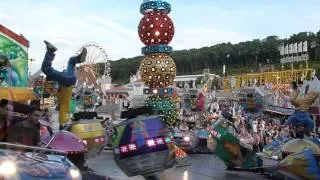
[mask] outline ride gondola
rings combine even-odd
[[[173,140],[170,136],[168,129],[166,128],[161,116],[153,115],[152,108],[142,107],[143,108],[131,109],[126,112],[122,113],[122,118],[128,118],[115,126],[112,137],[112,141],[114,158],[120,168],[130,177],[140,175],[144,176],[147,179],[154,176],[155,174],[163,171],[173,166],[178,158]],[[180,157],[183,158],[184,154]]]
[[[262,173],[274,179],[285,179],[289,178],[296,179],[320,179],[320,167],[319,160],[320,158],[319,147],[311,141],[304,139],[293,139],[286,142],[282,148],[282,158],[279,162],[272,166],[263,166],[263,158],[255,152],[247,145],[243,143],[236,137],[234,131],[235,129],[230,120],[230,115],[224,114],[224,117],[212,124],[210,131],[211,137],[214,141],[212,149],[214,150],[216,156],[220,158],[227,166],[227,170],[238,171],[245,171],[258,173]]]
[[[105,131],[101,123],[97,118],[98,118],[98,114],[95,112],[78,112],[73,115],[73,121],[69,126],[67,129],[82,139],[82,141],[85,145],[86,149],[88,150],[87,157],[92,157],[97,155],[103,150],[105,143]]]
[[[0,142],[0,179],[12,179],[35,180],[41,180],[45,179],[50,180],[81,180],[82,176],[80,171],[66,156],[65,152],[43,148],[6,143]],[[19,151],[16,150],[19,149]]]

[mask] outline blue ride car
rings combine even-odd
[[[78,180],[82,180],[82,176],[80,170],[61,152],[47,149],[28,146],[12,144],[8,143],[0,143],[1,148],[0,151],[0,179],[17,180]]]

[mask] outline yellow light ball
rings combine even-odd
[[[176,66],[173,59],[167,54],[163,53],[155,53],[157,54],[146,55],[142,61],[140,67],[140,74],[145,84],[151,88],[164,88],[169,86],[173,84],[173,81],[176,75]]]

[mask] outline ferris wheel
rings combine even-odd
[[[99,45],[96,43],[88,43],[84,45],[83,45],[78,52],[79,54],[84,47],[87,51],[87,55],[85,61],[77,66],[77,70],[76,75],[77,75],[78,85],[93,85],[97,87],[99,86],[99,81],[98,83],[97,79],[104,75],[105,76],[110,76],[110,70],[111,72],[110,64],[106,51]]]

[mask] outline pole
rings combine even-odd
[[[294,54],[292,53],[291,68],[292,74],[293,72],[293,64]]]
[[[281,69],[283,72],[284,67],[284,63],[285,62],[281,63]],[[283,56],[282,56],[285,61],[285,59],[286,57],[284,53]]]
[[[294,75],[293,70],[294,68],[293,64],[294,54],[292,53],[291,67],[291,74],[292,78],[294,78]],[[291,49],[292,51],[292,48]],[[294,80],[295,79],[293,79],[293,80]]]
[[[293,61],[291,64],[291,73],[293,77]]]

